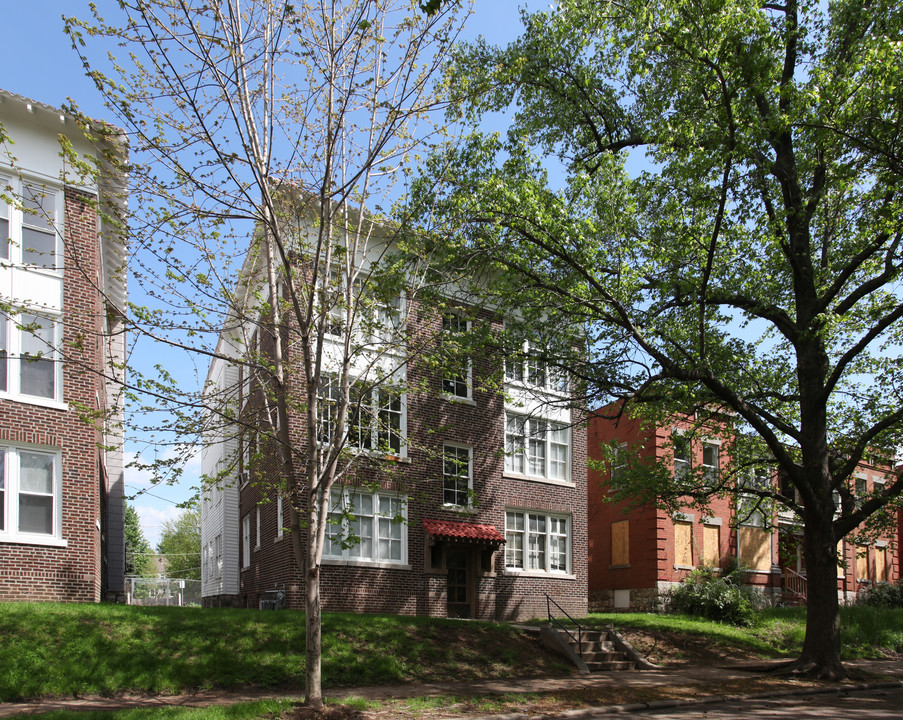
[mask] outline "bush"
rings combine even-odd
[[[883,608],[903,608],[903,580],[899,580],[896,586],[888,583],[879,583],[860,593],[855,604],[865,606]]]
[[[736,563],[732,563],[721,570],[712,566],[702,565],[691,572],[689,576],[671,591],[671,611],[741,626],[748,626],[753,624],[758,599],[755,590],[742,585],[744,571]]]

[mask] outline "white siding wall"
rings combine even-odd
[[[201,532],[202,552],[202,593],[204,597],[220,595],[237,595],[239,591],[239,490],[237,478],[237,467],[233,467],[217,486],[209,488],[203,492]],[[234,459],[238,451],[238,442],[234,434],[219,430],[217,436],[210,437],[202,451],[202,471],[206,476],[215,477],[223,470],[234,464]],[[214,360],[209,376],[219,396],[227,388],[238,388],[238,369],[220,360]],[[215,551],[216,537],[220,537],[222,558],[222,570],[218,573],[216,557],[209,559],[208,554]]]

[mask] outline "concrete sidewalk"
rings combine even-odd
[[[652,670],[617,672],[567,676],[462,682],[451,682],[354,688],[332,688],[325,691],[326,697],[337,698],[356,697],[377,700],[448,695],[466,696],[538,693],[596,688],[649,688],[711,686],[727,682],[761,677],[760,669],[767,665],[778,664],[773,661],[762,661],[721,667],[685,666]],[[0,704],[0,719],[61,709],[79,711],[176,706],[185,707],[201,707],[272,698],[301,700],[304,692],[276,692],[268,691],[222,692],[212,690],[190,694],[169,696],[130,696],[45,699],[33,702]],[[903,661],[847,661],[846,668],[858,674],[867,673],[874,681],[837,685],[809,686],[769,693],[768,696],[820,692],[835,692],[838,688],[857,689],[903,685]],[[611,711],[621,712],[661,707],[686,705],[693,700],[682,699],[675,701],[659,701],[607,707]],[[586,710],[569,711],[560,717],[579,717],[580,713],[599,712],[600,707]],[[696,702],[712,702],[711,696],[699,695]],[[522,714],[504,716],[511,719],[526,717]]]

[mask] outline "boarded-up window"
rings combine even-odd
[[[887,582],[887,547],[875,547],[875,578],[876,582]]]
[[[856,579],[869,579],[868,564],[868,546],[856,546]]]
[[[624,566],[630,564],[629,555],[629,520],[611,523],[611,566]]]
[[[752,570],[763,571],[771,571],[771,531],[763,528],[744,526],[740,526],[738,530],[739,560],[741,565]]]
[[[674,521],[675,547],[675,565],[689,567],[693,566],[692,539],[692,523],[684,521]]]
[[[844,577],[846,572],[846,559],[844,554],[845,550],[844,542],[842,540],[837,542],[838,571],[838,577],[839,579]]]
[[[720,526],[712,524],[703,524],[703,544],[702,561],[710,565],[720,566],[721,559],[720,556]]]

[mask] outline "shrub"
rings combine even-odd
[[[903,580],[899,580],[896,586],[888,583],[880,583],[873,586],[862,592],[858,595],[856,603],[864,606],[884,608],[903,608]]]
[[[671,591],[671,610],[675,612],[703,617],[712,620],[743,626],[751,625],[755,617],[757,596],[754,590],[741,584],[744,572],[740,566],[735,563],[731,563],[721,570],[712,566],[702,565],[691,572],[689,576]]]

